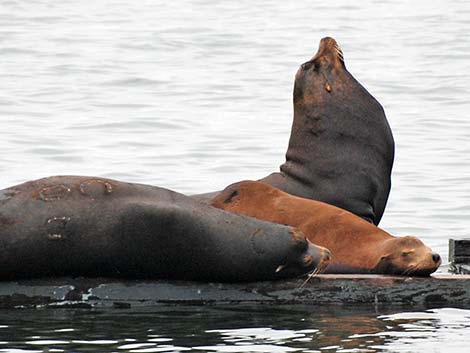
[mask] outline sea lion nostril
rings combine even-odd
[[[440,255],[436,253],[432,253],[432,258],[435,263],[438,263],[441,259]]]

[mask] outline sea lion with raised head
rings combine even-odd
[[[331,38],[322,38],[318,51],[312,59],[302,65],[296,75],[294,89],[294,118],[285,162],[280,168],[280,173],[275,173],[261,180],[290,194],[328,203],[349,211],[377,225],[382,217],[389,194],[391,183],[390,179],[394,155],[394,143],[392,133],[381,105],[346,69],[342,52],[335,40]]]
[[[211,201],[212,206],[242,215],[246,215],[271,222],[293,226],[302,231],[312,243],[328,248],[331,252],[331,261],[323,273],[365,273],[426,276],[436,271],[441,262],[440,256],[435,253],[416,237],[409,236],[401,237],[395,237],[374,225],[347,211],[325,203],[293,196],[262,182],[252,181],[244,181],[228,187]]]
[[[189,197],[161,188],[92,177],[61,176],[41,179],[22,184],[0,191],[0,280],[60,276],[82,276],[95,277],[102,276],[136,278],[159,278],[231,282],[269,280],[300,275],[321,267],[328,261],[328,250],[308,243],[302,233],[292,228],[237,215],[199,203]]]
[[[293,94],[294,118],[285,163],[281,165],[280,172],[272,174],[260,180],[290,194],[331,204],[349,211],[377,225],[382,217],[388,197],[391,184],[390,179],[394,156],[394,140],[382,106],[346,69],[342,52],[335,40],[331,38],[322,38],[318,51],[311,60],[301,65],[296,75]],[[217,194],[215,193],[196,195],[197,199],[207,202]]]

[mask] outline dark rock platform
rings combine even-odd
[[[355,304],[423,306],[447,306],[470,307],[470,275],[437,275],[425,278],[372,275],[319,275],[311,279],[302,289],[303,278],[284,281],[229,284],[225,283],[205,283],[178,281],[119,280],[106,278],[61,278],[7,282],[0,282],[0,308],[45,307],[106,307],[123,308],[175,304],[190,304],[194,305],[251,303],[268,304],[317,304],[328,305]]]

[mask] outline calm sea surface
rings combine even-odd
[[[277,169],[284,159],[292,118],[292,91],[294,75],[299,65],[314,55],[321,37],[332,36],[341,43],[348,69],[383,105],[395,136],[396,150],[392,191],[381,226],[396,235],[417,234],[447,260],[447,238],[470,236],[470,4],[466,1],[287,1],[155,1],[97,0],[93,1],[4,0],[0,1],[0,188],[36,178],[57,174],[93,175],[162,186],[188,194],[215,190],[242,179],[258,179]],[[384,311],[369,308],[261,307],[243,308],[168,307],[149,312],[129,311],[0,311],[0,351],[147,352],[182,351],[257,352],[322,351],[363,352],[387,351],[406,352],[466,352],[470,343],[470,310],[446,308],[407,312],[406,308]]]

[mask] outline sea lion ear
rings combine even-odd
[[[382,261],[386,260],[390,258],[392,254],[388,253],[386,254],[385,254],[380,257],[380,261]]]
[[[239,194],[237,189],[236,184],[233,184],[228,186],[222,191],[216,195],[215,196],[215,197],[210,200],[210,205],[217,208],[221,208],[224,209],[224,207],[231,203],[234,198]]]

